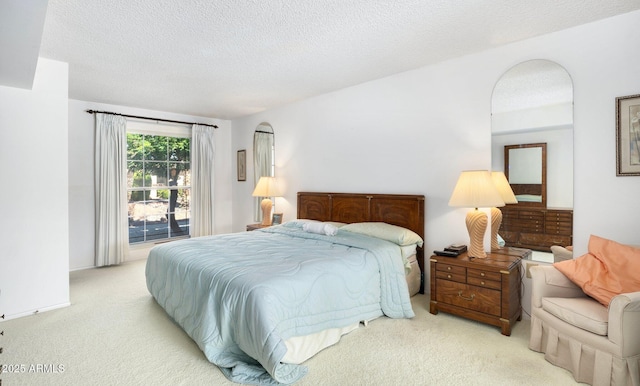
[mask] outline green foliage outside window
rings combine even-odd
[[[190,142],[190,138],[183,138],[137,134],[127,133],[127,154],[128,188],[152,187],[152,176],[158,179],[157,186],[168,186],[170,169],[175,168],[184,175],[189,172]],[[130,201],[140,201],[143,197],[140,191],[130,191]],[[160,193],[165,197],[169,193]]]

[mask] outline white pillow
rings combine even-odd
[[[348,224],[339,229],[357,233],[358,233],[386,240],[394,243],[400,246],[414,245],[421,246],[423,245],[423,240],[419,235],[409,229],[381,222],[363,222]]]
[[[311,223],[311,222],[315,223],[319,223],[320,222],[315,220],[301,219],[295,219],[285,222],[283,225],[288,228],[302,228],[305,223]]]
[[[338,228],[334,225],[321,222],[305,222],[302,226],[303,230],[310,233],[323,234],[330,236],[336,235]]]
[[[338,231],[338,227],[335,226],[335,225],[327,223],[325,223],[325,227],[324,230],[326,235],[330,236],[334,236],[336,235]]]

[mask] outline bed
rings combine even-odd
[[[414,316],[410,301],[410,278],[418,272],[418,284],[422,277],[424,226],[424,196],[302,192],[297,195],[297,220],[255,231],[188,239],[159,245],[151,249],[146,268],[147,288],[161,307],[198,345],[209,361],[217,365],[229,380],[247,384],[290,384],[302,378],[308,370],[301,363],[321,350],[339,341],[341,336],[378,317],[409,318]],[[412,263],[419,268],[409,270]]]

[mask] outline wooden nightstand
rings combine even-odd
[[[487,258],[470,258],[464,253],[455,258],[438,256],[431,256],[430,261],[430,300],[430,313],[435,314],[441,311],[500,327],[502,334],[509,336],[511,332],[511,327],[517,320],[521,320],[522,313],[521,304],[521,276],[520,271],[521,261],[520,257],[506,254],[487,253]]]
[[[246,226],[246,230],[248,231],[252,231],[258,229],[265,228],[270,226],[272,225],[263,225],[260,223],[256,223],[258,224],[250,224]]]

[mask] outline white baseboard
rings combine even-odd
[[[70,269],[69,273],[70,272],[83,270],[97,268],[94,266],[85,266],[87,267],[82,267]]]
[[[69,302],[59,304],[45,307],[33,310],[30,310],[14,314],[6,314],[4,319],[5,321],[38,314],[40,313],[49,311],[70,306],[72,304]]]

